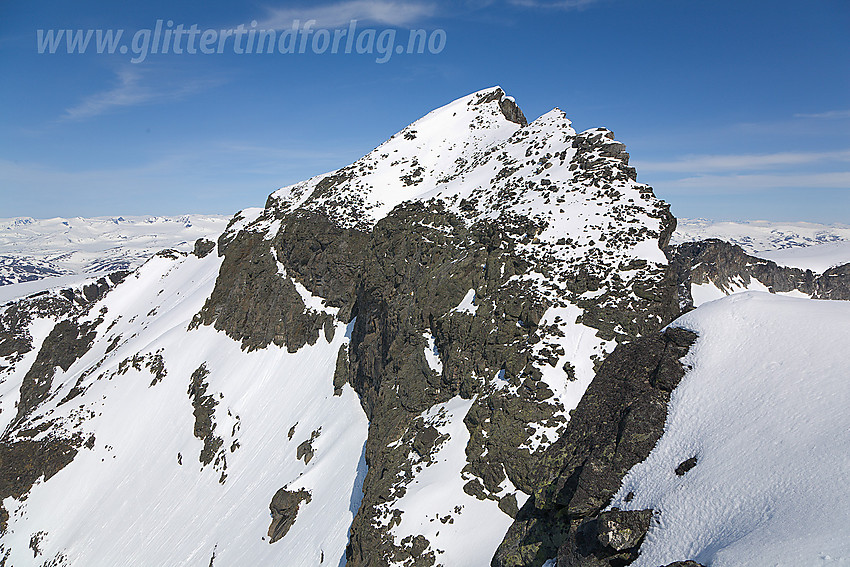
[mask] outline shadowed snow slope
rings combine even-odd
[[[850,470],[850,383],[847,372],[850,362],[846,343],[850,333],[850,303],[781,297],[761,292],[746,292],[711,302],[679,318],[673,325],[696,331],[700,337],[684,361],[692,367],[672,395],[664,434],[648,458],[629,472],[611,505],[629,510],[655,509],[655,519],[634,567],[654,567],[687,558],[712,567],[850,565],[850,491],[846,485]],[[697,457],[697,466],[680,476],[674,470],[690,457]]]

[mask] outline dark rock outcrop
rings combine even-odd
[[[66,372],[73,363],[89,349],[96,335],[95,329],[101,321],[78,323],[72,320],[63,320],[56,325],[44,341],[35,361],[23,379],[20,390],[20,399],[15,420],[20,421],[30,414],[50,393],[54,374],[57,366]]]
[[[649,528],[652,517],[652,510],[628,511],[615,509],[601,513],[597,519],[597,540],[602,546],[619,551],[630,549],[636,549],[639,545]]]
[[[558,552],[558,565],[565,567],[603,567],[627,565],[637,558],[639,547],[649,528],[652,518],[652,510],[624,511],[613,509],[581,523],[577,528],[573,537]]]
[[[311,433],[310,438],[299,444],[296,449],[296,459],[300,460],[303,459],[305,465],[309,464],[315,453],[312,443],[319,437],[321,430],[316,430]]]
[[[831,268],[816,278],[814,288],[813,297],[816,299],[839,300],[850,300],[850,264],[844,264],[844,265]]]
[[[674,472],[678,476],[682,476],[696,466],[698,459],[696,456],[687,459],[678,465]]]
[[[582,565],[589,550],[586,543],[592,527],[599,534],[599,522],[613,519],[600,514],[619,487],[622,478],[629,469],[646,458],[663,432],[669,396],[686,371],[680,361],[697,337],[687,330],[671,328],[662,334],[645,336],[619,346],[606,359],[574,412],[563,436],[547,450],[537,471],[537,488],[520,511],[493,559],[493,567],[539,566],[557,554],[559,565]],[[591,565],[612,565],[606,560]],[[606,536],[609,543],[619,538]]]
[[[481,94],[478,98],[469,102],[470,105],[480,105],[492,102],[498,102],[500,110],[507,120],[525,126],[528,122],[522,111],[512,98],[507,97],[502,88],[496,88],[489,92]]]
[[[193,253],[196,257],[201,258],[205,257],[215,249],[216,243],[208,239],[203,238],[199,238],[194,244]]]
[[[679,244],[668,251],[671,272],[678,286],[679,304],[684,311],[693,308],[693,299],[691,295],[691,284],[711,283],[720,289],[727,292],[738,286],[746,285],[753,279],[758,280],[774,294],[797,290],[816,299],[839,300],[850,300],[850,264],[831,268],[820,275],[808,270],[779,266],[774,262],[747,254],[740,246],[717,239],[706,240]]]
[[[8,497],[19,499],[30,490],[38,479],[47,480],[69,464],[76,456],[79,440],[65,440],[52,435],[37,441],[29,439],[19,439],[14,442],[0,441],[0,535],[4,534],[9,516],[2,504],[3,500]]]
[[[282,538],[288,533],[295,521],[300,507],[302,503],[308,503],[312,500],[309,492],[303,489],[296,491],[290,491],[285,488],[281,488],[274,495],[269,506],[272,519],[268,532],[269,542],[274,543]]]
[[[285,225],[272,241],[265,240],[262,233],[241,231],[227,243],[223,253],[224,259],[212,294],[193,322],[193,326],[212,325],[243,345],[248,350],[263,348],[273,343],[294,352],[306,344],[314,344],[321,331],[335,319],[327,313],[308,309],[295,284],[301,284],[312,293],[323,298],[328,307],[339,309],[338,317],[346,321],[353,307],[355,278],[363,248],[364,236],[355,230],[338,229],[324,217],[309,212],[299,211],[285,217]],[[285,265],[285,275],[279,271]]]
[[[193,405],[194,423],[193,432],[195,437],[203,441],[203,447],[199,455],[199,461],[205,466],[216,460],[216,464],[222,465],[222,469],[227,467],[223,464],[224,454],[219,452],[223,443],[223,439],[215,434],[216,424],[214,420],[214,411],[218,403],[213,394],[207,393],[208,385],[206,378],[210,374],[204,363],[193,372],[187,393]],[[222,471],[222,482],[225,476]]]

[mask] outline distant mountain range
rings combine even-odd
[[[95,274],[138,267],[157,251],[167,248],[189,251],[197,238],[215,236],[223,230],[230,217],[219,215],[190,215],[171,217],[154,216],[150,217],[114,217],[33,219],[27,216],[0,220],[0,286],[36,280],[47,277],[77,274]]]

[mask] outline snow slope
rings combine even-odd
[[[33,219],[29,217],[0,219],[0,285],[36,280],[44,277],[74,274],[93,273],[138,267],[154,253],[162,249],[171,248],[188,251],[197,239],[215,237],[224,229],[230,217],[221,215],[185,215],[177,217],[114,217]]]
[[[91,440],[91,448],[82,448],[74,460],[47,482],[38,482],[23,501],[8,498],[3,502],[11,517],[2,544],[10,565],[39,565],[54,558],[70,565],[210,565],[214,556],[216,565],[314,565],[340,563],[347,540],[347,530],[357,506],[365,466],[361,457],[368,427],[356,394],[347,386],[340,396],[333,396],[332,373],[339,347],[348,340],[345,325],[339,322],[332,341],[323,339],[292,354],[274,346],[246,354],[236,342],[207,326],[187,332],[188,324],[210,294],[221,260],[215,253],[204,258],[155,256],[90,310],[89,319],[102,315],[93,347],[65,372],[58,368],[49,399],[38,410],[58,428]],[[187,392],[193,373],[203,364],[209,372],[206,389],[214,401],[214,433],[223,442],[214,462],[204,466],[198,459],[205,443],[193,434],[193,403]],[[270,524],[269,504],[277,489],[310,490],[311,502],[303,503],[289,537],[270,545],[263,541]],[[296,446],[313,437],[314,456],[307,464],[296,459]],[[31,323],[31,333],[37,341],[44,337],[52,322],[38,319]],[[22,375],[2,377],[10,400]],[[159,381],[147,363],[160,357],[166,372]],[[75,385],[84,392],[65,404],[64,399]],[[30,546],[36,536],[37,557]]]
[[[850,333],[850,303],[780,297],[751,291],[711,302],[679,318],[673,325],[696,331],[700,337],[684,361],[691,367],[672,396],[664,434],[648,458],[628,473],[611,505],[624,509],[655,509],[655,518],[634,567],[653,567],[688,558],[713,567],[850,565],[850,492],[846,483],[850,470],[850,390],[847,370],[850,366],[846,343]],[[680,477],[673,472],[679,464],[695,455],[697,465]]]
[[[850,241],[841,241],[802,247],[787,248],[779,250],[760,252],[758,256],[775,262],[779,265],[811,270],[816,273],[821,273],[832,267],[850,263]]]

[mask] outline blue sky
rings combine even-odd
[[[578,130],[608,126],[627,146],[641,181],[652,185],[677,216],[735,220],[756,219],[850,223],[850,4],[845,0],[786,1],[582,0],[415,0],[349,0],[325,2],[208,2],[191,7],[158,1],[130,4],[62,1],[3,2],[0,6],[0,190],[0,217],[32,217],[234,212],[248,206],[261,206],[276,188],[350,163],[423,114],[465,94],[497,84],[513,95],[530,120],[557,106],[566,112]],[[437,53],[394,54],[379,64],[375,53],[235,53],[228,45],[221,54],[152,54],[133,64],[134,53],[97,54],[91,46],[86,53],[37,53],[37,29],[123,29],[127,40],[161,20],[205,29],[288,27],[293,19],[317,21],[316,27],[345,28],[353,17],[362,28],[395,29],[397,42],[406,44],[409,29],[444,30],[445,46]]]

